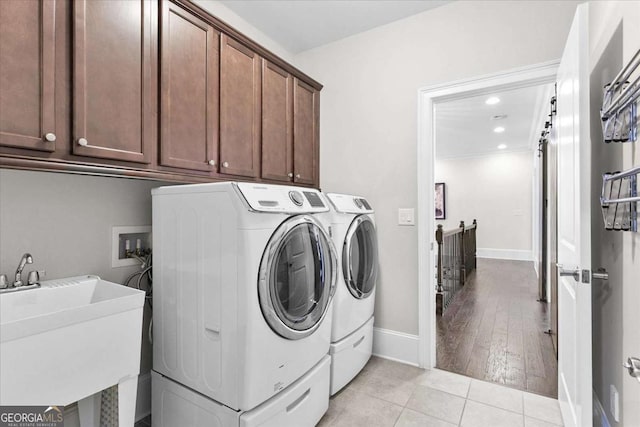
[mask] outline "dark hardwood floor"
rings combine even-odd
[[[532,262],[485,259],[477,259],[477,270],[472,273],[464,287],[454,298],[442,317],[437,319],[437,368],[547,396],[557,398],[557,363],[550,336],[544,333],[549,327],[549,304],[537,302],[537,279]]]

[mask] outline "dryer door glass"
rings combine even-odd
[[[355,218],[348,230],[343,247],[343,273],[347,287],[353,296],[360,299],[368,297],[374,291],[378,273],[378,250],[375,227],[370,217],[366,215],[363,215]]]
[[[309,335],[320,323],[327,311],[335,284],[335,255],[329,239],[322,227],[311,216],[298,216],[283,223],[271,239],[262,261],[259,284],[259,293],[261,308],[265,318],[273,330],[285,338],[298,339]]]

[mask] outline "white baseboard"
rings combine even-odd
[[[612,427],[608,420],[606,413],[594,389],[593,394],[593,427]]]
[[[135,419],[138,421],[144,418],[151,413],[151,376],[150,372],[148,372],[138,377],[138,384]],[[65,407],[64,416],[64,423],[65,427],[80,427],[79,417],[77,405],[78,404],[74,403]]]
[[[476,253],[477,258],[486,258],[499,259],[510,260],[529,261],[533,261],[533,254],[531,250],[505,249],[481,248],[477,248]]]
[[[419,336],[375,327],[373,329],[373,354],[380,357],[419,367]]]

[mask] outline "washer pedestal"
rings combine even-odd
[[[373,331],[374,317],[372,316],[367,322],[358,329],[346,337],[339,341],[331,344],[330,351],[331,359],[331,378],[330,382],[331,386],[330,391],[331,395],[335,394],[339,391],[355,377],[362,369],[370,358],[372,353]]]
[[[317,424],[328,409],[329,370],[330,358],[326,355],[320,363],[291,385],[270,399],[249,411],[235,411],[153,371],[152,372],[152,420],[154,427],[198,427],[202,426],[215,427],[292,427],[311,426]]]

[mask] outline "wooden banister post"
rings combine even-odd
[[[474,219],[473,224],[475,227],[473,231],[473,265],[474,271],[477,267],[477,221],[478,220]]]
[[[460,236],[460,248],[459,252],[460,262],[460,275],[459,279],[460,285],[464,285],[465,281],[465,225],[464,221],[460,221],[460,228],[461,229]]]
[[[438,246],[437,261],[437,292],[443,292],[443,288],[442,265],[443,235],[443,225],[439,224],[436,231],[436,241]]]
[[[444,300],[443,277],[443,232],[443,226],[439,224],[435,233],[436,241],[438,246],[437,259],[437,272],[436,307],[436,315],[443,315],[445,302]]]

